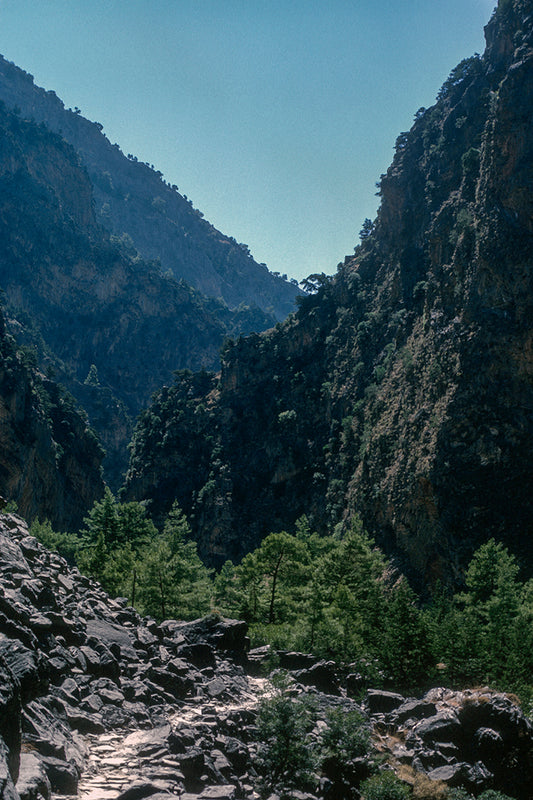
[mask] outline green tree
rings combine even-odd
[[[94,364],[91,364],[89,371],[86,378],[84,382],[85,385],[94,386],[100,386],[98,375],[97,368]]]
[[[186,519],[178,504],[174,503],[167,517],[162,534],[154,536],[143,552],[140,568],[139,601],[144,612],[160,619],[168,617],[190,619],[210,611],[213,589],[209,571],[198,556],[196,543],[190,539],[190,528]]]
[[[295,610],[298,590],[304,586],[308,577],[306,570],[308,563],[308,552],[305,544],[296,537],[285,532],[279,532],[268,535],[254,552],[245,557],[239,568],[239,572],[242,584],[248,586],[247,609],[250,620],[262,621],[270,625],[277,621],[286,621]]]
[[[119,520],[117,508],[117,503],[110,489],[106,486],[102,500],[95,502],[87,517],[84,520],[84,526],[80,533],[82,537],[86,542],[89,547],[94,546],[101,535],[105,546],[112,546],[117,542],[119,533]]]
[[[171,615],[170,608],[174,606],[174,583],[171,568],[171,552],[168,539],[161,537],[155,538],[146,549],[141,560],[140,571],[139,601],[140,609],[143,614],[152,616],[159,620],[167,619]]]
[[[103,498],[95,503],[84,521],[84,526],[80,533],[81,540],[78,556],[78,561],[80,569],[101,582],[106,591],[114,595],[121,594],[134,601],[136,576],[139,570],[138,562],[147,545],[157,534],[156,528],[147,515],[145,505],[137,502],[118,503],[107,486]]]
[[[471,637],[471,646],[477,651],[480,668],[484,669],[486,679],[497,679],[506,673],[506,662],[513,650],[514,631],[520,604],[520,584],[517,579],[519,568],[514,558],[503,544],[491,539],[477,550],[470,563],[465,577],[466,591],[458,597],[458,602],[463,605],[464,620]]]
[[[366,756],[369,752],[371,744],[370,735],[370,730],[361,713],[357,710],[347,711],[343,708],[332,708],[327,711],[326,718],[326,727],[322,733],[321,742],[323,750],[323,757],[335,757],[341,763],[345,763],[359,757]]]
[[[228,559],[221,568],[214,578],[214,598],[215,608],[222,610],[231,617],[239,617],[242,608],[243,592],[239,583],[237,570],[234,564]]]
[[[344,658],[351,658],[374,652],[379,644],[382,629],[383,593],[384,557],[364,531],[360,519],[354,519],[351,527],[326,556],[317,563],[316,572],[321,584],[326,616],[320,631],[323,648]]]
[[[36,538],[49,549],[55,551],[64,558],[72,565],[76,564],[79,557],[80,539],[76,534],[63,532],[58,532],[54,531],[49,520],[47,519],[42,522],[34,520],[30,526],[29,533]]]
[[[390,677],[402,685],[418,686],[426,683],[433,670],[433,660],[428,632],[424,617],[418,609],[416,596],[403,575],[390,592],[386,607],[383,640],[380,656],[380,660]]]
[[[519,568],[514,557],[503,544],[490,539],[474,553],[465,576],[465,591],[455,595],[452,601],[439,602],[429,613],[436,658],[448,666],[448,673],[452,679],[494,683],[503,688],[522,691],[525,695],[530,694],[531,674],[533,666],[532,648],[533,642],[532,624],[533,620],[533,587],[518,581]]]

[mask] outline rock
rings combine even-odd
[[[468,770],[468,765],[463,763],[457,763],[455,764],[442,766],[429,771],[427,776],[434,781],[441,781],[452,787],[462,786]]]
[[[215,770],[220,773],[226,778],[230,777],[232,773],[232,765],[223,752],[217,749],[215,749],[210,752],[210,756],[214,766]]]
[[[5,665],[20,687],[21,701],[25,703],[43,693],[46,688],[46,681],[43,666],[37,653],[33,652],[23,645],[17,639],[10,639],[0,633],[0,659]]]
[[[242,742],[235,738],[228,736],[219,736],[214,743],[220,748],[227,758],[236,774],[240,776],[244,774],[249,765],[250,757],[249,750],[244,746]]]
[[[105,704],[122,705],[124,698],[124,694],[115,687],[111,689],[109,688],[98,688],[98,696],[102,701]]]
[[[18,751],[16,755],[16,765],[13,764],[14,753],[9,751],[4,741],[0,738],[0,788],[2,800],[19,800],[19,795],[15,788],[13,770],[15,766],[15,773],[18,773],[19,766]]]
[[[21,730],[20,726],[21,702],[19,684],[4,661],[0,657],[0,756],[13,781],[17,779],[19,766],[19,759],[21,744]]]
[[[78,767],[74,764],[51,756],[41,756],[41,760],[43,767],[51,786],[52,791],[61,794],[76,794],[77,790],[80,772]]]
[[[503,739],[500,733],[491,728],[480,727],[476,732],[474,738],[476,750],[482,756],[482,760],[488,759],[492,761],[494,758],[498,758],[504,749],[503,744]]]
[[[151,668],[148,673],[151,680],[159,686],[163,687],[165,691],[171,694],[173,698],[184,698],[191,692],[194,682],[187,672],[186,676],[180,675],[166,668]]]
[[[123,728],[131,722],[131,717],[125,709],[118,707],[109,705],[103,707],[101,714],[102,722],[105,729]]]
[[[19,776],[17,781],[16,788],[21,800],[39,800],[40,797],[44,800],[49,800],[51,791],[51,785],[41,759],[31,752],[23,752],[21,755]]]
[[[465,785],[476,793],[492,787],[494,780],[494,775],[483,762],[478,761],[468,769],[465,778]]]
[[[153,797],[161,792],[162,787],[159,783],[145,782],[140,782],[136,782],[130,787],[119,795],[115,800],[142,800],[147,797]],[[166,797],[173,795],[167,794],[162,795]]]
[[[358,673],[351,673],[346,676],[345,682],[346,692],[348,697],[355,698],[359,697],[368,684],[368,683],[362,675]]]
[[[224,652],[239,661],[246,660],[246,655],[249,649],[249,640],[247,636],[248,624],[241,620],[232,620],[213,614],[206,617],[186,623],[173,623],[172,627],[173,635],[179,634],[185,637],[190,643],[207,643],[220,652]],[[169,621],[160,626],[165,630],[165,626],[169,627]]]
[[[365,700],[365,706],[369,714],[387,713],[392,711],[405,702],[405,698],[401,695],[387,691],[368,689]]]
[[[45,703],[37,701],[32,701],[25,706],[22,713],[22,729],[24,738],[36,751],[44,756],[48,756],[61,760],[74,760],[81,765],[82,758],[78,744],[74,740],[67,719],[64,706],[53,698],[47,697]]]
[[[106,728],[102,721],[102,719],[94,714],[84,713],[81,711],[68,708],[66,713],[68,722],[71,729],[83,734],[97,734],[105,732]]]
[[[204,788],[198,797],[198,800],[233,800],[236,796],[236,787],[231,785],[219,785],[217,786],[208,786]]]
[[[459,719],[452,709],[447,709],[416,724],[413,729],[414,734],[426,742],[451,742],[456,743],[462,740],[464,733]]]
[[[133,644],[134,640],[133,634],[121,625],[99,619],[87,620],[87,635],[96,639],[102,643],[110,652],[113,645],[118,647],[116,658],[134,662],[138,660],[138,653]],[[138,640],[138,633],[136,637]]]
[[[184,754],[179,757],[179,765],[186,779],[193,778],[200,778],[203,773],[205,766],[205,757],[203,751],[198,747],[191,747]]]
[[[288,651],[277,651],[276,655],[278,656],[279,662],[279,668],[291,671],[308,669],[318,663],[320,659],[310,654]],[[260,650],[264,648],[257,648]]]
[[[417,720],[427,718],[435,715],[437,711],[436,705],[431,702],[416,700],[408,700],[392,711],[392,719],[395,724],[400,724],[409,719],[415,719]]]
[[[327,694],[340,694],[340,685],[335,662],[329,661],[319,661],[308,668],[296,671],[293,674],[297,681],[305,685],[314,687]]]
[[[197,667],[203,668],[208,666],[215,667],[216,661],[213,647],[207,643],[197,642],[192,644],[184,644],[178,647],[176,651],[178,656],[188,661]]]
[[[269,644],[264,646],[255,648],[250,650],[247,657],[246,668],[248,675],[259,676],[271,658],[272,652]]]
[[[211,698],[221,698],[227,695],[227,688],[225,683],[220,677],[216,677],[207,683],[205,688],[208,694]]]
[[[93,636],[87,640],[87,645],[83,645],[79,648],[86,660],[89,673],[98,677],[103,676],[117,679],[120,674],[120,667],[117,660],[109,648],[104,644],[95,640]]]

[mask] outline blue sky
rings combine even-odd
[[[353,252],[364,217],[374,217],[376,210],[375,183],[391,162],[396,135],[410,128],[417,108],[430,105],[451,69],[463,58],[484,50],[483,27],[490,18],[496,0],[179,0],[0,0],[0,53],[33,75],[37,84],[55,91],[68,107],[79,106],[85,117],[103,123],[105,134],[123,150],[157,167],[220,230],[249,245],[256,260],[266,262],[269,268],[299,279],[315,271],[333,273],[346,254]]]

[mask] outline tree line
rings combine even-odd
[[[533,695],[533,579],[521,581],[517,561],[504,545],[491,539],[475,552],[465,574],[463,590],[452,593],[444,587],[437,588],[431,600],[422,604],[404,576],[398,573],[364,530],[360,520],[354,520],[349,531],[324,537],[312,531],[305,517],[298,521],[295,532],[273,532],[238,564],[227,561],[216,575],[201,562],[187,519],[175,503],[159,532],[141,502],[120,503],[107,488],[103,498],[95,503],[78,534],[54,532],[49,522],[33,522],[30,533],[80,567],[81,571],[98,580],[111,595],[124,597],[143,614],[159,620],[170,618],[191,619],[211,612],[247,620],[253,645],[270,644],[274,650],[299,650],[337,661],[376,685],[423,689],[437,681],[451,685],[487,683],[499,688],[518,692],[528,703]]]

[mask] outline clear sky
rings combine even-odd
[[[462,59],[484,50],[483,26],[489,21],[495,0],[0,0],[0,53],[33,75],[38,85],[54,90],[68,108],[78,106],[85,117],[103,124],[105,134],[123,150],[155,166],[222,232],[248,244],[256,260],[266,262],[269,268],[299,279],[313,272],[333,272],[346,254],[353,252],[364,217],[374,218],[377,207],[375,183],[391,162],[396,135],[410,128],[417,108],[431,105],[452,68]]]

